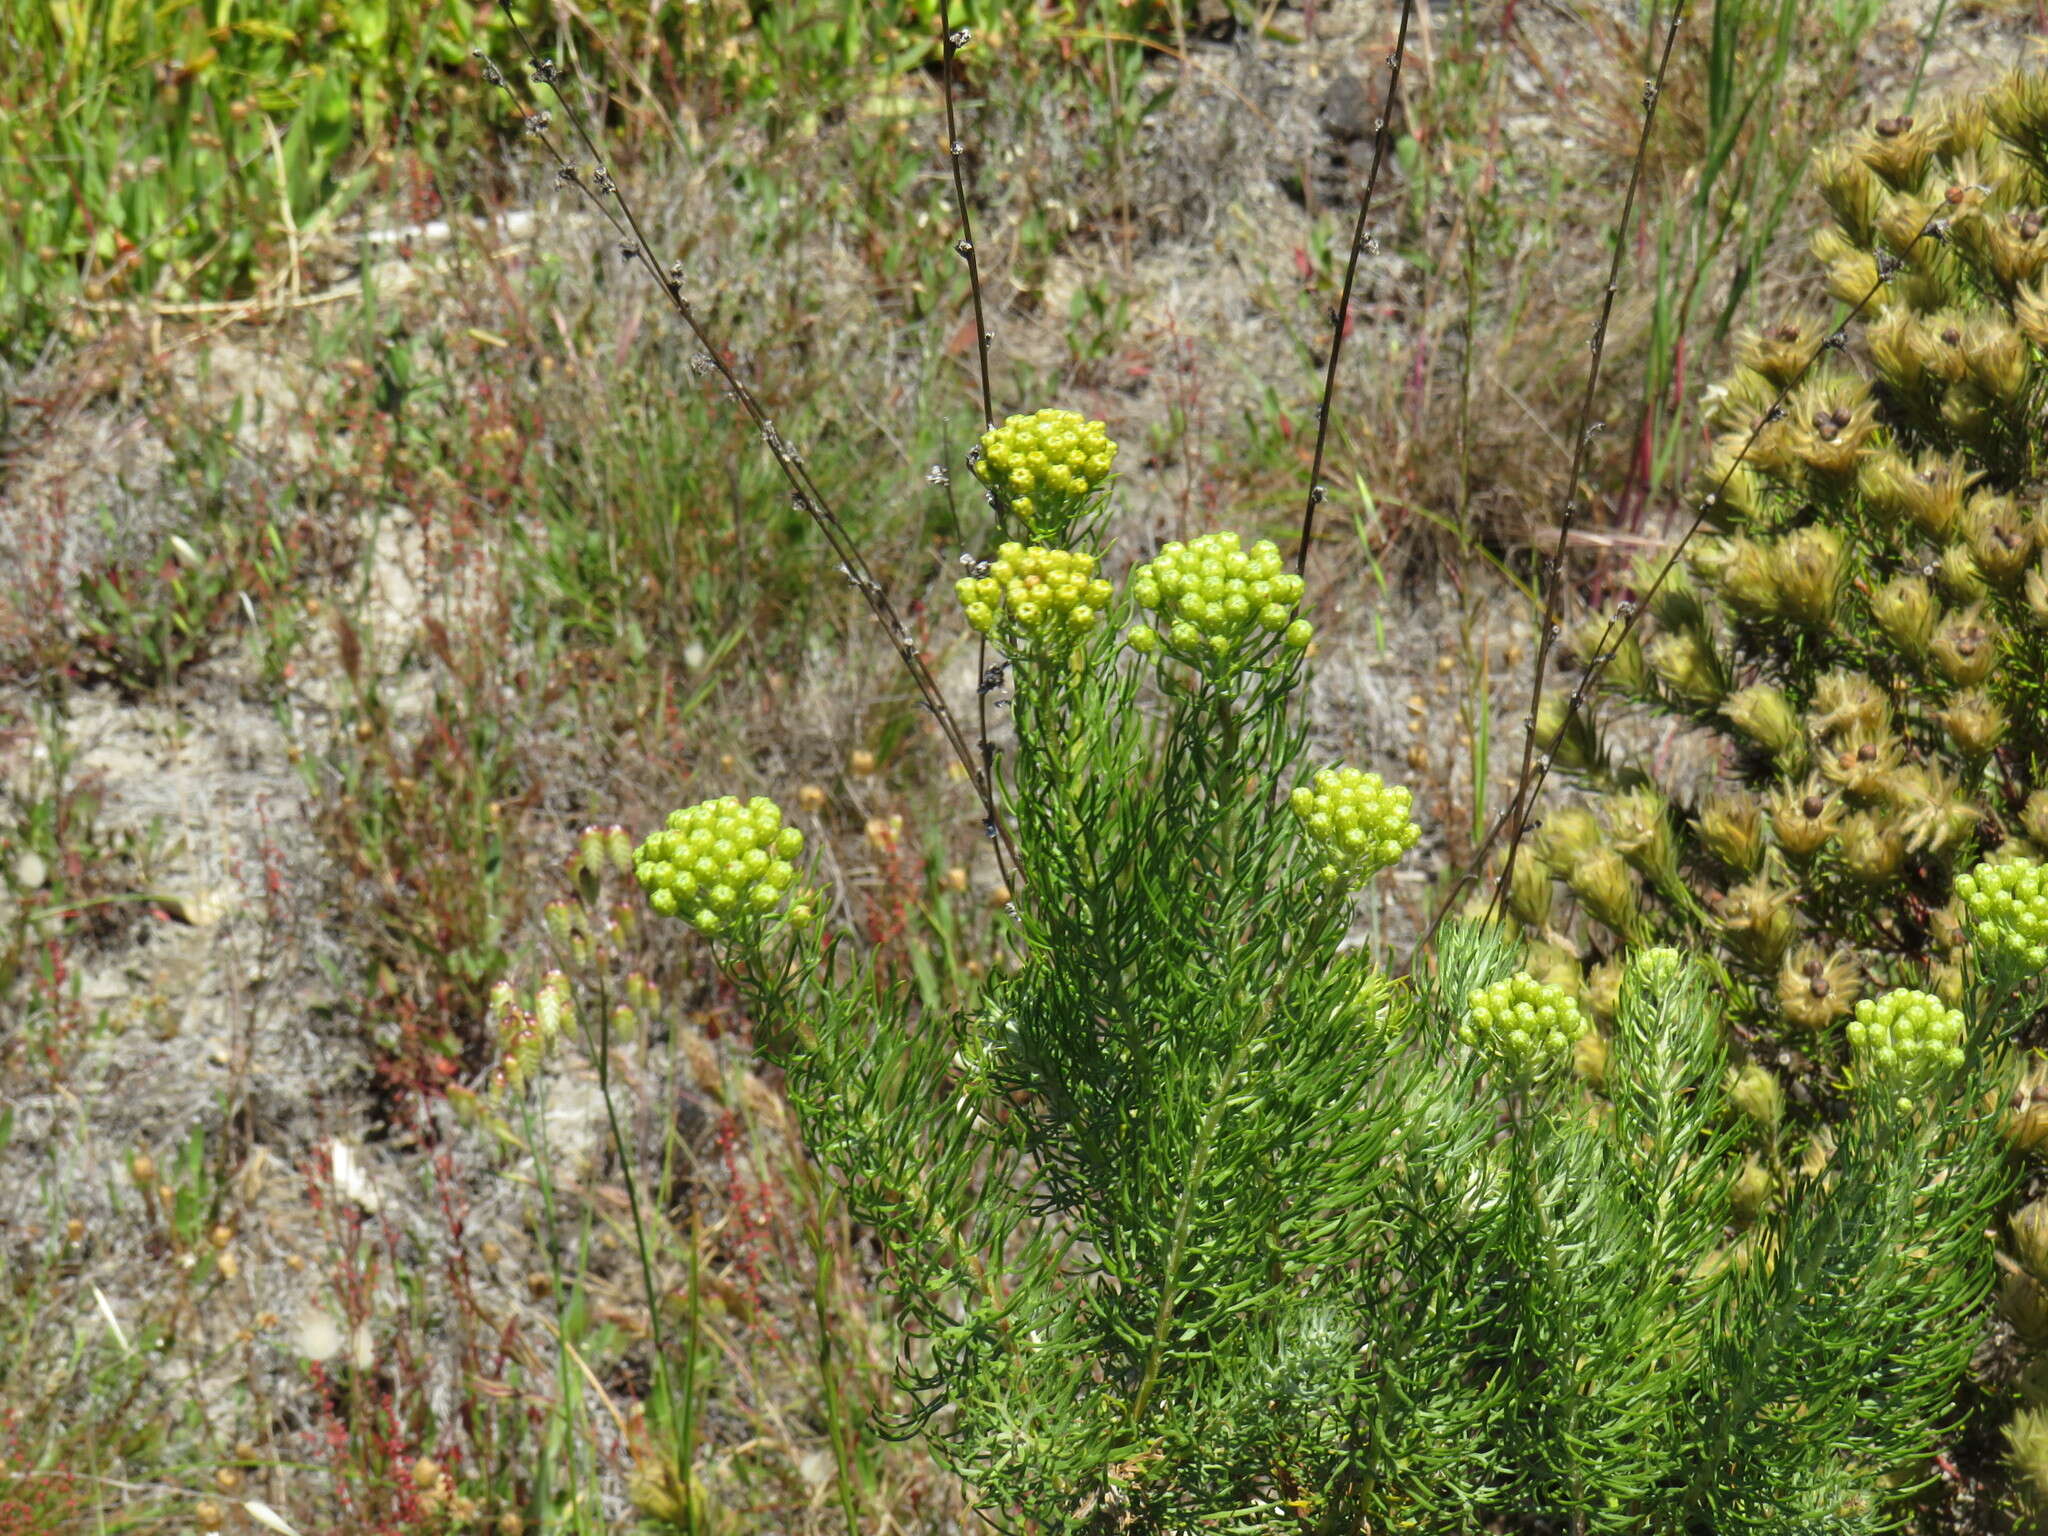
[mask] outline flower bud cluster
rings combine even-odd
[[[1137,604],[1158,616],[1158,627],[1141,625],[1130,631],[1129,644],[1143,655],[1163,651],[1204,670],[1236,662],[1260,633],[1278,634],[1289,648],[1304,649],[1314,633],[1311,624],[1294,616],[1305,586],[1300,576],[1283,572],[1280,554],[1270,540],[1260,540],[1246,551],[1235,532],[1219,532],[1167,543],[1153,561],[1140,565],[1132,575],[1130,591]]]
[[[782,824],[782,813],[773,800],[758,796],[743,805],[735,796],[724,796],[669,813],[665,828],[650,835],[634,853],[635,872],[651,906],[663,914],[677,916],[707,935],[722,933],[739,917],[773,910],[795,877],[791,860],[803,849],[802,833]]]
[[[1625,639],[1615,623],[1588,625],[1574,648],[1604,687],[1654,714],[1717,732],[1730,780],[1687,796],[1674,863],[1652,866],[1622,834],[1634,818],[1622,785],[1674,782],[1615,730],[1596,744],[1565,738],[1544,700],[1534,722],[1555,768],[1581,778],[1615,830],[1614,848],[1641,879],[1639,927],[1650,933],[1709,938],[1734,967],[1741,1007],[1754,1020],[1825,1029],[1863,997],[1910,978],[1945,997],[1961,986],[1964,933],[1941,915],[1946,886],[1994,841],[2048,861],[2048,738],[2027,659],[2048,639],[2048,498],[2011,444],[2039,437],[2031,412],[2048,378],[2048,219],[2029,159],[2048,110],[2048,71],[2020,70],[1963,102],[1882,120],[1818,153],[1813,167],[1826,208],[1813,242],[1829,293],[1857,310],[1841,327],[1813,304],[1742,341],[1733,373],[1707,390],[1702,413],[1717,438],[1703,465],[1698,507],[1713,536],[1693,540],[1670,575],[1637,570],[1619,594],[1644,605],[1646,623]],[[1979,938],[2038,971],[2048,966],[2048,928],[2021,916],[2016,874],[1961,879],[1958,893],[1979,889]],[[1634,915],[1610,853],[1581,851],[1543,865],[1581,892],[1581,913],[1605,925]],[[1934,921],[1893,924],[1902,877],[1923,887]],[[1557,922],[1545,893],[1524,881],[1509,896],[1523,922]]]
[[[2026,857],[1995,863],[1985,863],[1956,878],[1955,887],[1968,912],[1972,936],[1979,946],[2014,957],[2037,972],[2048,969],[2048,867]]]
[[[1911,1108],[1912,1095],[1963,1063],[1964,1015],[1929,993],[1902,989],[1859,1003],[1846,1031],[1860,1070],[1872,1084],[1899,1094],[1901,1108]]]
[[[1350,767],[1318,770],[1309,784],[1294,788],[1289,801],[1307,839],[1323,862],[1317,874],[1327,886],[1349,890],[1359,889],[1380,871],[1394,865],[1419,840],[1420,830],[1411,817],[1412,793],[1407,787],[1386,785],[1378,775]]]
[[[1096,575],[1096,557],[1090,553],[1005,542],[983,575],[961,579],[955,586],[970,625],[1016,655],[1064,656],[1097,625],[1113,593],[1110,584]]]
[[[975,475],[1005,498],[1007,505],[1037,537],[1062,537],[1081,503],[1107,481],[1118,450],[1101,421],[1084,419],[1078,412],[1048,408],[1029,415],[1012,415],[980,439],[981,455],[974,463]]]
[[[1589,1026],[1575,999],[1560,985],[1543,983],[1524,972],[1469,992],[1467,1015],[1456,1031],[1461,1042],[1494,1061],[1515,1078],[1532,1080],[1570,1062],[1575,1043]]]

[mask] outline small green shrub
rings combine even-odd
[[[1748,338],[1736,373],[1708,393],[1718,447],[1706,469],[1708,532],[1652,596],[1640,631],[1614,647],[1612,615],[1592,619],[1575,637],[1582,662],[1612,647],[1600,678],[1629,713],[1692,725],[1720,748],[1712,784],[1689,792],[1636,756],[1611,754],[1585,719],[1564,727],[1564,700],[1548,700],[1538,725],[1558,764],[1595,791],[1600,818],[1555,814],[1535,842],[1541,869],[1518,872],[1513,905],[1526,923],[1552,927],[1551,877],[1564,882],[1588,923],[1569,944],[1596,961],[1594,1001],[1612,1002],[1615,955],[1627,941],[1709,942],[1728,969],[1739,1015],[1799,1033],[1844,1021],[1868,992],[1910,984],[1959,1000],[1965,971],[1954,877],[1981,857],[2048,852],[2048,516],[2038,486],[2048,341],[2048,76],[2034,73],[1917,118],[1894,118],[1816,155],[1816,173],[1832,219],[1812,240],[1833,299],[1864,310],[1846,331],[1806,314]]]
[[[635,855],[642,887],[704,932],[783,1066],[806,1142],[881,1249],[912,1418],[994,1521],[1046,1530],[1357,1530],[1858,1531],[1890,1528],[1902,1497],[1923,1484],[1995,1274],[1982,1226],[2012,1183],[1996,1125],[2003,1039],[2035,995],[1998,968],[1966,969],[1961,1008],[1900,994],[1868,1012],[1854,1097],[1839,1125],[1796,1143],[1774,1080],[1726,1074],[1720,993],[1706,967],[1669,947],[1635,951],[1622,976],[1611,1043],[1598,1041],[1569,995],[1522,972],[1520,946],[1500,927],[1453,925],[1427,973],[1396,981],[1348,942],[1356,893],[1416,840],[1406,793],[1350,768],[1307,772],[1292,623],[1256,623],[1266,550],[1215,536],[1165,547],[1118,592],[1085,594],[1102,623],[978,626],[1005,650],[1017,738],[999,780],[1022,871],[1014,910],[1024,958],[955,1016],[929,1010],[827,921],[802,872],[745,901],[730,878],[773,867],[762,838],[795,839],[772,805],[721,800],[675,814]],[[732,888],[711,924],[673,895],[683,876]],[[962,592],[1025,580],[1023,549],[1008,550]],[[1100,553],[1082,534],[1059,573],[1090,581]],[[1158,612],[1195,632],[1172,646],[1134,620]]]

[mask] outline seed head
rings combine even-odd
[[[1730,888],[1717,902],[1727,943],[1760,968],[1775,966],[1791,942],[1796,925],[1789,907],[1792,893],[1758,878]]]
[[[1981,683],[1990,675],[2000,653],[1996,624],[1974,607],[1946,618],[1938,627],[1931,648],[1938,667],[1951,681],[1965,688]]]
[[[1787,767],[1797,767],[1806,757],[1806,736],[1798,715],[1783,691],[1769,684],[1759,683],[1732,694],[1721,704],[1721,712],[1741,735]]]
[[[2048,1199],[2037,1199],[2023,1207],[2010,1218],[2009,1224],[2020,1259],[2024,1267],[2037,1279],[2048,1275]]]
[[[1781,1013],[1792,1024],[1809,1030],[1821,1030],[1850,1012],[1861,995],[1862,975],[1852,956],[1845,951],[1830,952],[1811,942],[1798,945],[1786,956],[1777,978],[1777,995]]]
[[[1709,640],[1698,630],[1662,634],[1645,647],[1645,658],[1651,669],[1679,700],[1707,708],[1716,707],[1727,693],[1725,671]]]
[[[1625,936],[1633,933],[1640,918],[1640,891],[1635,877],[1619,852],[1613,847],[1604,845],[1587,850],[1576,859],[1566,876],[1567,884],[1588,914],[1617,933]]]
[[[1722,792],[1710,796],[1701,807],[1696,823],[1699,838],[1706,851],[1727,868],[1741,875],[1753,874],[1762,864],[1765,846],[1761,807],[1755,799],[1747,794]]]
[[[1785,1106],[1784,1091],[1777,1077],[1761,1065],[1753,1062],[1732,1073],[1727,1090],[1728,1100],[1736,1110],[1768,1131],[1775,1130],[1782,1120]]]
[[[1923,660],[1928,654],[1939,612],[1939,605],[1925,581],[1918,577],[1899,577],[1876,591],[1869,600],[1872,617],[1905,656],[1914,661]]]

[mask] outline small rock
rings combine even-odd
[[[1348,72],[1340,72],[1325,91],[1318,108],[1318,114],[1330,136],[1341,143],[1350,143],[1368,137],[1372,131],[1374,116],[1371,92],[1357,76]]]
[[[40,889],[48,878],[47,862],[33,850],[26,850],[17,859],[14,872],[15,881],[20,888],[26,890]]]

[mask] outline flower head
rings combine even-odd
[[[1978,944],[1995,952],[2011,955],[2036,971],[2048,968],[2048,869],[2031,859],[2018,858],[1999,863],[1984,863],[1956,878],[1955,888],[1968,910],[1971,931]]]
[[[1963,1063],[1964,1014],[1929,993],[1900,989],[1859,1003],[1846,1031],[1860,1072],[1868,1082],[1898,1094],[1901,1108],[1910,1108],[1913,1095]]]
[[[1560,985],[1541,983],[1524,971],[1469,993],[1467,1013],[1456,1034],[1465,1045],[1492,1059],[1513,1076],[1526,1080],[1540,1077],[1570,1061],[1576,1040],[1590,1027],[1575,1000]]]
[[[1350,890],[1360,888],[1378,872],[1395,864],[1419,838],[1421,832],[1410,816],[1412,793],[1405,787],[1386,785],[1377,775],[1350,767],[1318,770],[1310,784],[1296,787],[1289,800],[1307,838],[1324,860],[1319,875],[1328,886]]]
[[[1097,557],[1085,552],[1005,542],[983,575],[961,579],[955,586],[972,628],[989,636],[1013,656],[1065,657],[1098,623],[1113,591],[1109,583],[1095,575]]]
[[[1037,539],[1062,539],[1084,501],[1106,482],[1118,450],[1106,434],[1105,424],[1068,410],[1045,409],[1029,415],[1012,415],[980,439],[981,455],[974,463],[975,475],[999,493]]]
[[[795,877],[791,860],[803,849],[802,833],[782,824],[782,813],[773,800],[758,796],[743,804],[736,796],[724,796],[669,813],[665,828],[650,835],[634,853],[635,874],[655,910],[678,917],[710,936],[725,931],[737,917],[773,910]]]
[[[1230,668],[1264,634],[1278,635],[1290,649],[1304,649],[1312,635],[1312,626],[1294,615],[1304,589],[1301,577],[1284,572],[1277,547],[1265,539],[1244,550],[1236,533],[1205,534],[1184,544],[1170,541],[1153,561],[1140,565],[1132,574],[1130,591],[1139,606],[1158,614],[1159,624],[1132,631],[1131,643],[1144,654],[1162,650],[1205,671]]]

